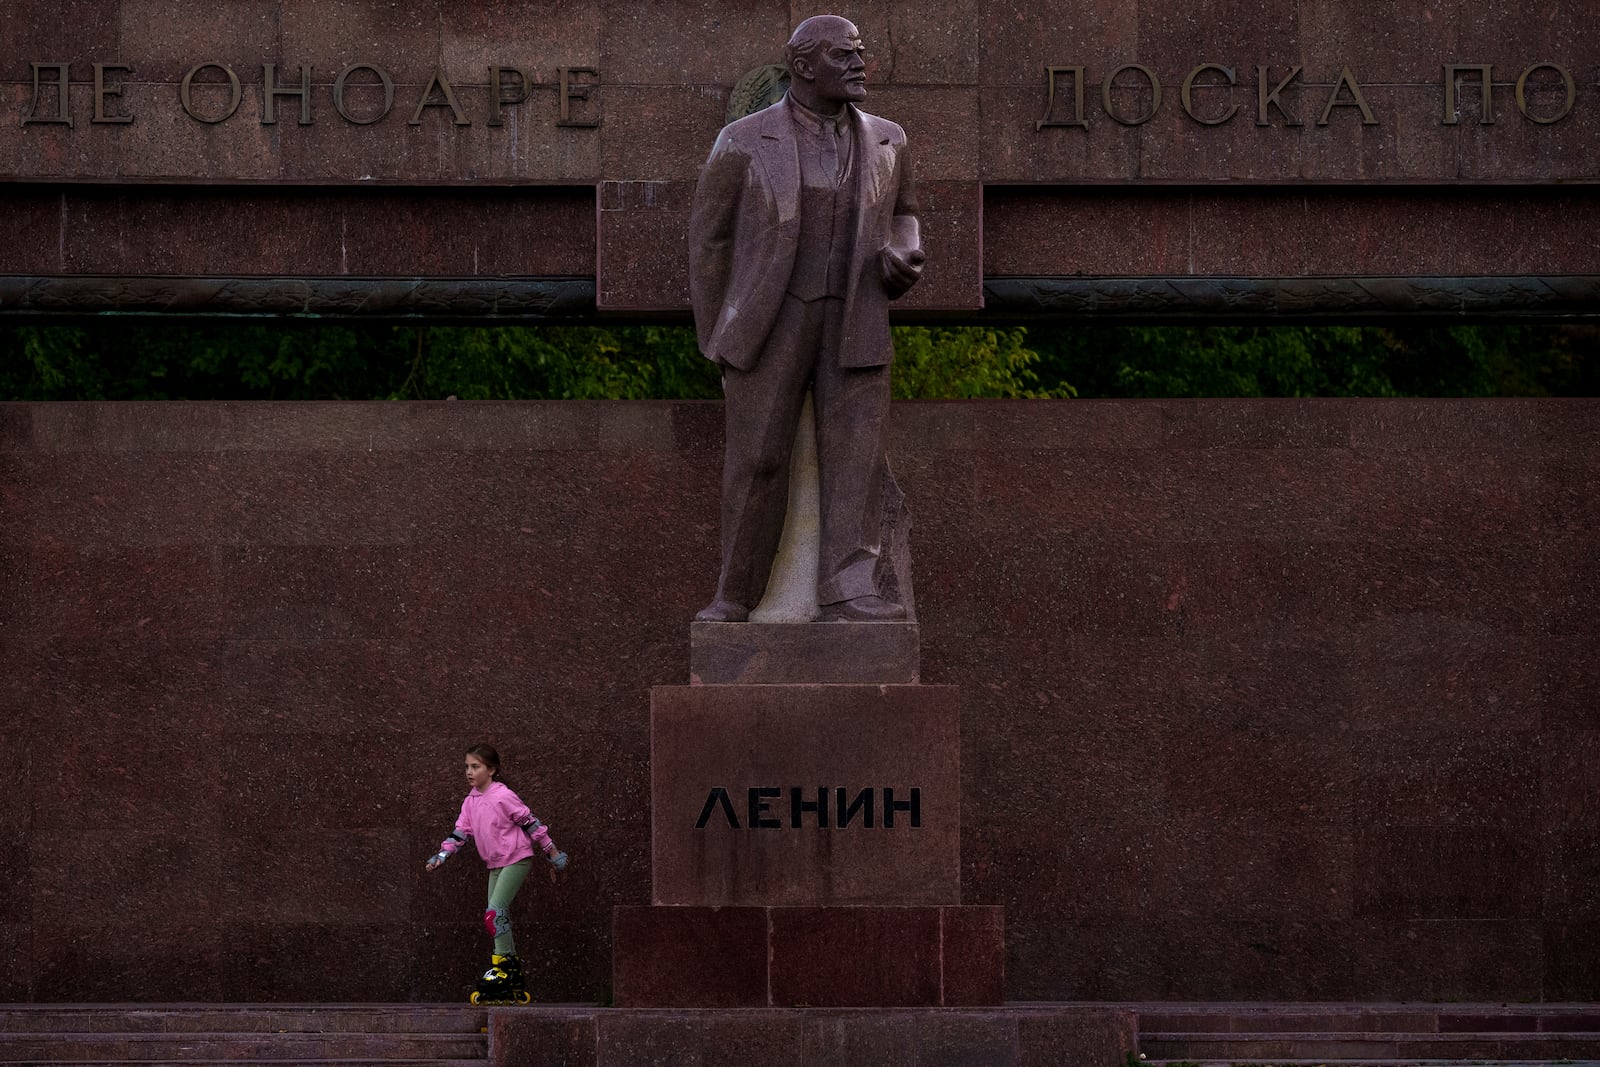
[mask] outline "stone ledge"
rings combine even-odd
[[[1214,275],[1161,277],[990,277],[985,279],[985,310],[992,315],[1118,322],[1129,321],[1202,322],[1210,324],[1232,321],[1312,321],[1332,317],[1351,322],[1357,319],[1460,320],[1465,316],[1548,321],[1555,319],[1593,319],[1600,315],[1600,275],[1520,276],[1227,277]]]
[[[799,623],[696,623],[691,624],[691,685],[730,684],[914,684],[920,680],[920,630],[914,622],[872,623],[836,622]]]
[[[984,312],[968,312],[974,322],[997,318],[1094,320],[1110,324],[1155,319],[1170,323],[1283,322],[1495,319],[1510,321],[1590,321],[1600,318],[1600,275],[1515,276],[1230,277],[1214,276],[1161,277],[986,277]],[[586,277],[467,278],[309,277],[294,278],[103,275],[0,275],[0,317],[44,317],[112,312],[159,315],[311,315],[334,318],[399,319],[423,316],[442,319],[521,321],[589,321],[596,315],[597,283]],[[685,309],[667,309],[663,314],[681,318]]]
[[[536,277],[493,279],[451,278],[327,277],[280,278],[258,277],[72,276],[0,275],[0,315],[75,315],[110,311],[153,314],[300,315],[361,318],[458,317],[530,321],[583,319],[594,314],[595,282],[590,278]]]

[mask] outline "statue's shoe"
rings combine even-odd
[[[878,595],[870,595],[822,606],[821,621],[889,622],[906,620],[907,614],[903,605],[888,601]]]
[[[748,621],[749,610],[743,606],[728,600],[717,599],[694,616],[696,622],[736,623]]]

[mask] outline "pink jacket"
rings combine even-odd
[[[535,843],[548,855],[557,851],[544,825],[535,817],[511,789],[497,781],[492,781],[483,792],[471,791],[465,798],[453,833],[440,846],[441,853],[452,854],[469,838],[489,868],[500,868],[531,857]]]

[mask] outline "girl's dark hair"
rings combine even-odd
[[[491,777],[493,781],[500,781],[499,773],[500,769],[500,758],[498,752],[493,746],[486,744],[477,744],[468,748],[466,754],[478,757],[491,771]]]

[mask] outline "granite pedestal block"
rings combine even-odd
[[[728,685],[653,688],[652,697],[651,791],[653,902],[662,905],[952,905],[960,903],[960,742],[958,692],[954,687],[894,685]]]
[[[990,906],[906,907],[624,907],[613,911],[613,971],[615,1003],[620,1007],[667,1007],[690,1008],[968,1006],[999,1004],[1004,997],[1004,909]]]
[[[891,623],[822,622],[814,623],[696,623],[691,626],[691,684],[915,684],[920,678],[920,632],[915,622]]]
[[[618,1006],[690,1008],[940,1006],[997,1004],[1002,1000],[1005,956],[1003,908],[960,906],[960,738],[957,690],[947,686],[806,684],[701,685],[652,689],[652,907],[618,907],[613,914],[613,989]],[[914,627],[872,625],[760,626],[711,624],[696,629],[757,645],[768,636],[756,631],[903,631]]]

